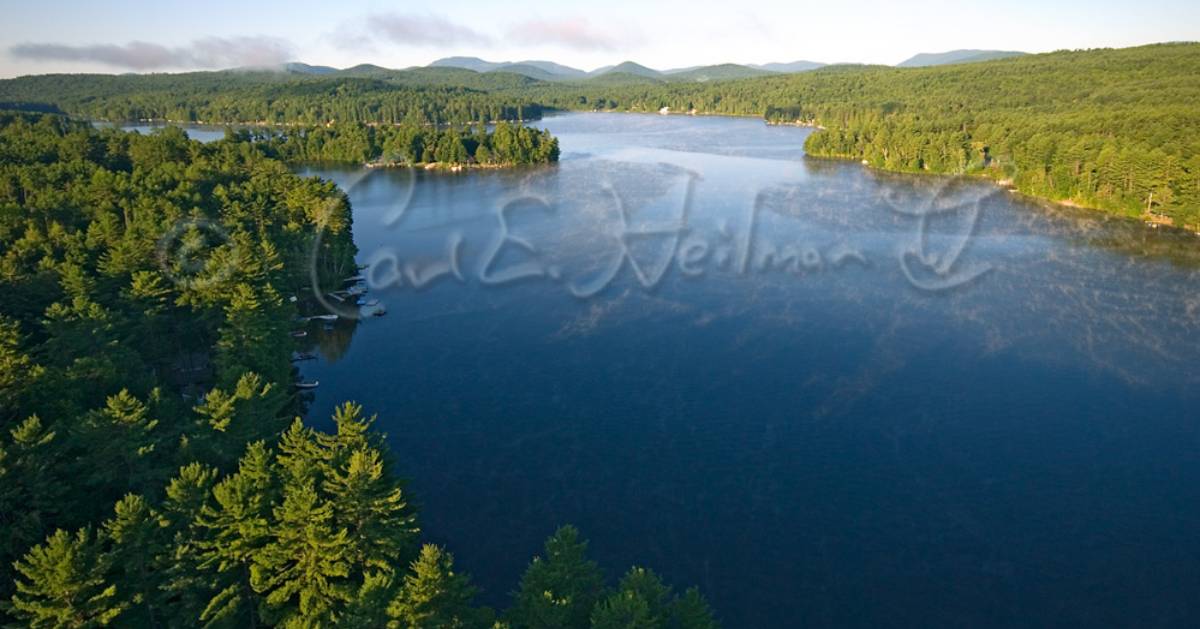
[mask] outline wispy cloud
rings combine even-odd
[[[11,46],[9,54],[16,59],[35,61],[68,61],[97,63],[118,68],[137,70],[192,68],[223,68],[241,66],[266,66],[280,64],[292,58],[294,50],[291,44],[285,40],[271,37],[238,37],[228,38],[211,37],[196,40],[185,46],[172,47],[141,41],[134,41],[123,45],[115,44],[73,45],[50,43],[27,43]]]
[[[380,43],[413,47],[467,45],[478,46],[490,46],[493,42],[491,37],[462,24],[457,23],[440,16],[389,12],[371,14],[362,19],[343,24],[332,36],[335,44],[344,49],[369,49]]]
[[[630,29],[623,29],[623,32],[614,32],[597,27],[584,18],[565,18],[552,20],[530,20],[518,23],[509,28],[506,35],[511,42],[527,45],[563,47],[583,51],[613,51],[637,43],[640,38],[636,32]]]

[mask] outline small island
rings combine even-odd
[[[397,125],[375,125],[355,122],[297,127],[285,130],[229,130],[226,135],[264,144],[274,157],[290,163],[337,162],[362,164],[368,167],[415,167],[456,171],[472,168],[501,168],[557,162],[559,155],[558,140],[547,131],[501,121],[494,124],[491,129],[479,124],[443,127],[404,123]]]

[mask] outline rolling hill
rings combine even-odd
[[[964,49],[938,53],[920,53],[900,63],[896,67],[924,67],[977,62],[1027,55],[1027,53],[1015,51],[980,50]]]

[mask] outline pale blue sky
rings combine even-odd
[[[1175,0],[1038,2],[1031,0],[899,3],[870,0],[844,3],[758,0],[751,2],[611,0],[502,3],[473,0],[442,0],[422,3],[343,0],[339,2],[226,0],[172,4],[136,0],[28,2],[0,2],[0,76],[65,71],[168,71],[265,63],[288,59],[342,67],[365,62],[391,67],[422,65],[445,55],[471,55],[493,60],[548,59],[587,69],[631,59],[658,69],[723,62],[756,63],[804,59],[828,62],[896,63],[916,53],[965,48],[1046,51],[1064,48],[1121,47],[1164,41],[1200,40],[1200,2]]]

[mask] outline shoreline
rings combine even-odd
[[[1118,211],[1093,206],[1071,199],[1057,199],[1022,191],[1008,179],[999,179],[987,173],[951,173],[889,169],[871,165],[859,156],[843,155],[819,155],[806,152],[804,158],[859,162],[866,168],[882,172],[911,175],[957,176],[987,179],[1002,189],[1038,201],[1076,209],[1081,209],[1139,221],[1156,228],[1163,227],[1185,231],[1200,236],[1200,225],[1178,225],[1165,221],[1153,214],[1132,215]],[[563,114],[622,114],[701,117],[721,117],[733,119],[755,118],[770,126],[782,126],[814,129],[816,133],[827,129],[817,121],[770,121],[757,114],[745,114],[687,111],[671,112],[632,110],[596,110],[544,108],[542,117],[527,120],[505,121],[517,124],[540,121]],[[268,128],[312,127],[309,123],[235,122],[220,123],[163,119],[146,119],[118,122],[91,118],[91,124],[101,123],[118,127],[131,124],[174,125],[182,128],[191,127],[229,128],[234,126]],[[444,172],[463,172],[471,170],[499,170],[527,165],[521,164],[509,164],[497,165],[422,163],[417,164],[364,162],[360,165],[366,168],[411,168]],[[365,122],[369,126],[398,126],[404,123]],[[453,126],[429,122],[432,127]],[[496,124],[497,120],[486,124]]]

